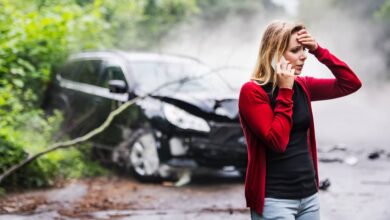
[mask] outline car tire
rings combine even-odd
[[[151,182],[160,181],[161,179],[159,172],[160,164],[160,160],[157,149],[157,141],[152,130],[148,129],[140,129],[135,131],[127,147],[128,151],[124,159],[125,165],[127,170],[130,170],[134,177],[143,182]]]

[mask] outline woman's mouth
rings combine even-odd
[[[297,70],[302,70],[303,66],[304,65],[296,65],[295,68]]]

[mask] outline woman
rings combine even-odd
[[[318,44],[302,25],[279,21],[274,21],[266,28],[261,43],[256,67],[253,73],[251,81],[244,84],[241,89],[239,101],[239,108],[241,125],[245,135],[248,147],[248,158],[247,173],[245,183],[245,193],[247,204],[251,209],[251,219],[285,219],[314,220],[319,219],[318,179],[318,173],[315,134],[311,105],[311,101],[331,99],[347,95],[357,91],[361,86],[361,82],[351,69],[344,63]],[[335,78],[327,79],[321,79],[300,75],[307,56],[306,49],[331,70]]]

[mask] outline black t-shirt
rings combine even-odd
[[[293,122],[288,145],[286,151],[283,153],[277,153],[268,148],[266,151],[267,156],[266,181],[266,197],[285,199],[300,199],[314,194],[317,190],[315,179],[315,172],[312,159],[309,153],[307,138],[307,133],[310,126],[310,114],[306,96],[302,88],[296,83],[295,83],[293,87],[294,92],[293,97],[293,114],[292,116]],[[271,96],[272,84],[268,84],[261,87],[268,93],[269,97],[270,97],[272,109],[275,105],[275,100],[278,94],[278,87]]]

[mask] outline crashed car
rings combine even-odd
[[[72,137],[79,137],[100,126],[111,112],[126,102],[135,99],[134,103],[117,116],[105,130],[91,140],[96,152],[102,158],[129,169],[138,179],[146,181],[167,176],[162,167],[181,167],[195,169],[199,167],[217,169],[232,169],[244,172],[247,164],[245,140],[238,120],[238,91],[233,89],[224,82],[221,72],[211,70],[208,66],[193,58],[173,55],[116,51],[102,51],[81,53],[71,56],[60,72],[55,77],[48,93],[46,109],[62,109],[64,116],[63,130]]]

